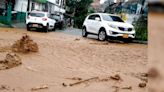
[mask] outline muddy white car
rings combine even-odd
[[[88,34],[93,34],[98,35],[98,39],[101,41],[103,41],[107,39],[109,37],[120,37],[126,39],[131,40],[135,38],[135,30],[133,26],[134,25],[128,24],[130,23],[125,23],[119,16],[110,14],[102,13],[95,13],[93,14],[92,14],[86,17],[86,18],[83,24],[82,35],[83,37],[87,37]]]
[[[33,11],[29,13],[26,20],[27,30],[30,31],[32,27],[33,28],[37,28],[41,29],[46,32],[49,32],[47,31],[55,29],[55,25],[56,21],[52,18],[52,15],[47,12],[37,11]]]

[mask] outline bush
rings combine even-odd
[[[136,40],[147,41],[148,39],[148,26],[147,28],[148,24],[147,19],[147,15],[141,15],[139,19],[133,22],[134,26],[135,26],[136,34]]]

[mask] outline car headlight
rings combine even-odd
[[[118,29],[118,27],[113,25],[109,25],[111,28]]]

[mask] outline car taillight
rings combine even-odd
[[[43,21],[47,21],[47,18],[42,18]]]

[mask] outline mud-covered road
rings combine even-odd
[[[14,42],[22,37],[22,35],[27,34],[31,36],[34,41],[38,43],[39,47],[39,52],[35,53],[30,53],[26,54],[16,53],[21,57],[23,65],[8,70],[4,70],[0,71],[0,92],[45,92],[145,92],[146,88],[142,88],[138,87],[138,84],[143,82],[141,74],[146,72],[147,68],[147,45],[130,43],[128,44],[122,43],[100,42],[93,39],[83,38],[80,36],[76,36],[58,32],[41,33],[39,32],[28,32],[24,29],[20,29],[0,28],[0,48],[4,48],[12,45]],[[94,77],[98,77],[98,79],[80,83],[79,85],[69,86],[69,84],[77,82],[83,80],[91,78],[96,78]],[[111,75],[112,76],[118,74],[121,78],[120,80],[108,79]],[[0,59],[4,57],[8,50],[0,51]]]

